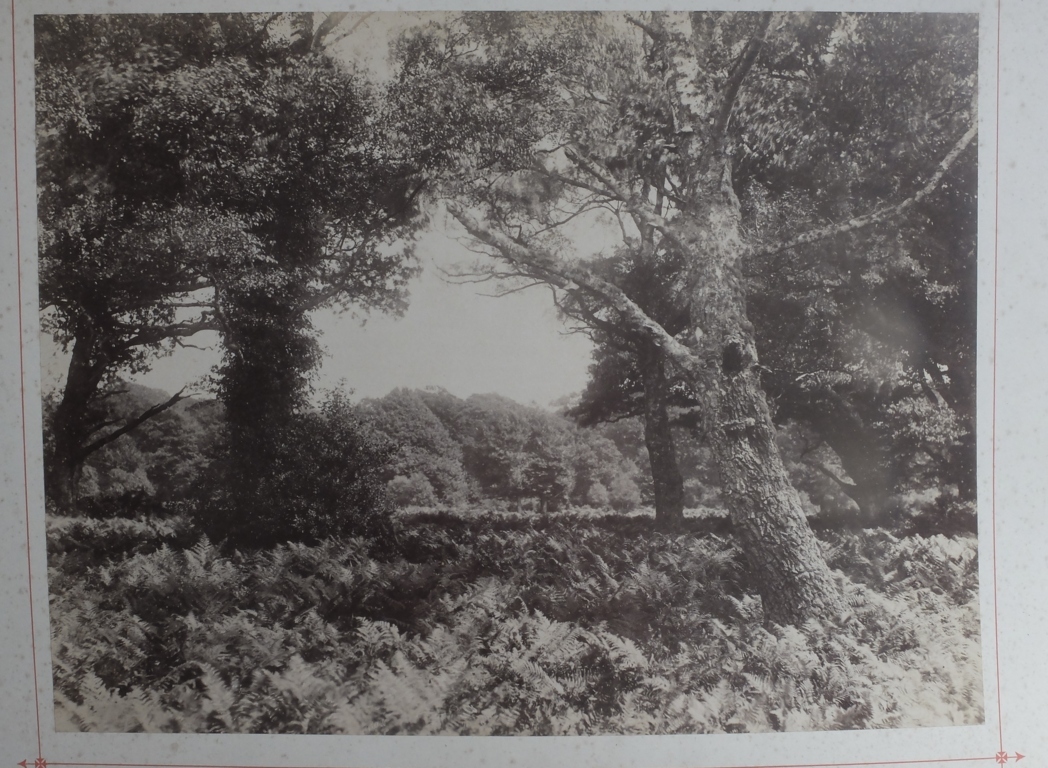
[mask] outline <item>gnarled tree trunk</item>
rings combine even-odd
[[[84,442],[92,430],[87,423],[89,408],[101,382],[104,366],[94,361],[94,331],[87,320],[81,322],[73,347],[61,400],[50,419],[51,435],[51,446],[45,458],[45,490],[47,501],[64,514],[76,514],[79,480],[85,455],[83,450]]]
[[[758,376],[753,327],[746,316],[745,290],[738,264],[744,251],[739,203],[732,188],[730,160],[723,154],[712,157],[681,232],[690,255],[689,268],[696,351],[705,364],[698,388],[702,405],[705,437],[714,455],[734,526],[761,596],[766,619],[778,623],[799,624],[810,618],[826,617],[843,612],[845,605],[803,511],[799,497],[791,483],[774,439],[775,429]]]
[[[797,623],[842,612],[844,603],[821,552],[818,542],[808,524],[797,493],[791,484],[775,442],[775,429],[755,371],[750,369],[723,377],[717,392],[707,402],[714,417],[706,435],[717,463],[736,534],[750,566],[761,596],[766,619],[782,624]]]

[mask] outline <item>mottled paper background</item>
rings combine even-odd
[[[997,139],[997,4],[989,0],[902,2],[735,2],[671,4],[681,9],[923,11],[981,11],[980,208],[979,450],[986,724],[978,727],[805,734],[555,738],[203,736],[53,733],[51,705],[39,420],[40,351],[37,343],[34,211],[31,14],[65,12],[307,10],[296,4],[227,2],[172,4],[109,0],[37,2],[22,0],[0,10],[0,201],[4,220],[0,232],[0,361],[0,453],[3,457],[0,491],[0,595],[3,620],[0,624],[0,761],[9,766],[42,756],[52,763],[344,766],[715,766],[823,764],[989,758],[1000,749],[1026,754],[1030,766],[1048,765],[1048,669],[1042,648],[1048,629],[1043,593],[1048,586],[1045,442],[1041,436],[1048,421],[1048,318],[1045,288],[1048,277],[1048,154],[1044,150],[1045,95],[1048,91],[1044,46],[1048,22],[1048,3],[1002,0],[999,166]],[[21,299],[16,249],[13,117],[18,111],[21,260]],[[340,4],[342,10],[443,9],[441,4],[381,5]],[[995,577],[999,611],[1001,720],[998,715],[994,600]],[[630,8],[637,4],[563,4],[528,5],[532,9]],[[30,625],[29,567],[31,566],[37,654],[34,675]],[[991,471],[996,468],[996,538],[991,529]],[[17,102],[12,95],[12,17],[17,78]],[[991,458],[990,429],[996,418],[997,451]],[[1000,211],[994,208],[997,167],[1000,171]],[[993,286],[996,226],[999,279]],[[473,2],[464,8],[489,8],[493,5]],[[996,333],[996,367],[991,354]]]

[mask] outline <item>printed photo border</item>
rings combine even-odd
[[[1036,71],[1041,31],[1048,27],[1048,12],[1020,0],[811,2],[737,2],[671,4],[682,9],[781,10],[935,11],[980,12],[979,253],[979,491],[985,723],[980,726],[874,731],[695,736],[501,737],[281,736],[130,734],[55,733],[52,702],[44,531],[34,201],[32,18],[35,13],[283,10],[279,3],[136,3],[125,0],[13,0],[0,26],[4,76],[0,88],[0,197],[4,218],[0,233],[0,329],[0,455],[4,456],[0,497],[4,535],[0,537],[0,590],[2,594],[0,760],[12,766],[155,766],[167,768],[290,768],[519,765],[811,768],[826,766],[907,765],[1048,760],[1048,741],[1038,720],[1048,709],[1045,664],[1039,644],[1046,624],[1037,594],[1046,574],[1040,499],[1046,498],[1037,426],[1045,416],[1042,377],[1035,361],[1043,359],[1044,321],[1037,318],[1037,293],[1045,277],[1036,265],[1048,174],[1038,172],[1036,123],[1047,115],[1035,102],[1048,88]],[[413,3],[370,7],[375,10],[448,10],[447,6]],[[629,8],[627,4],[589,2],[570,9]],[[495,6],[472,1],[469,9]]]

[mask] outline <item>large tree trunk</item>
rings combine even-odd
[[[667,405],[668,392],[664,358],[659,350],[645,347],[641,352],[639,362],[643,378],[644,394],[644,431],[653,482],[656,526],[670,529],[679,525],[683,519],[684,499],[683,478],[678,465]]]
[[[751,368],[725,380],[709,407],[716,416],[706,433],[718,466],[736,534],[747,559],[761,596],[766,619],[781,624],[799,624],[808,619],[829,616],[843,611],[844,605],[815,537],[809,526],[797,493],[791,484],[775,442],[775,429],[755,372]]]
[[[51,449],[45,457],[45,490],[47,501],[64,514],[76,514],[79,480],[84,459],[84,441],[89,436],[88,412],[99,386],[104,367],[93,362],[94,331],[86,320],[77,331],[61,400],[51,418]]]
[[[845,605],[793,488],[775,442],[775,430],[756,369],[757,357],[752,325],[745,314],[745,289],[738,263],[743,251],[740,208],[731,183],[730,161],[725,155],[712,158],[685,226],[686,245],[692,255],[689,266],[696,350],[705,363],[705,373],[697,383],[703,409],[705,437],[715,458],[733,523],[762,599],[766,620],[797,625],[808,619],[831,616],[843,612]]]

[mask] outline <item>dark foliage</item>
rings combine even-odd
[[[232,546],[254,548],[290,541],[314,543],[331,536],[366,535],[381,537],[388,529],[388,517],[391,509],[385,486],[392,451],[388,443],[361,421],[345,399],[334,394],[318,410],[295,414],[269,427],[264,448],[266,472],[243,472],[243,457],[232,455],[246,449],[243,441],[226,439],[218,449],[198,504],[199,526],[215,541],[226,541]]]

